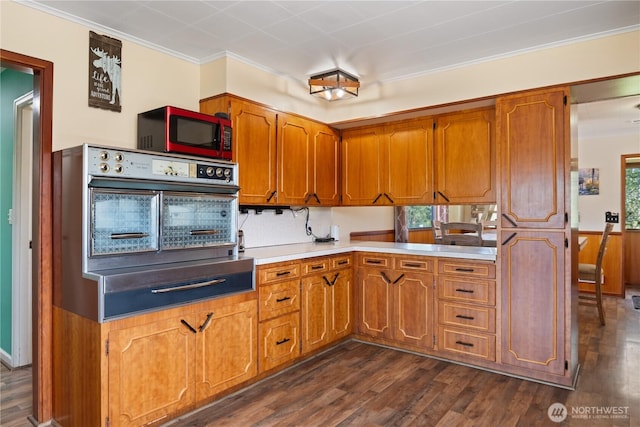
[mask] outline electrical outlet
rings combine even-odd
[[[620,213],[607,211],[606,213],[605,211],[605,222],[608,223],[619,223],[619,214]]]

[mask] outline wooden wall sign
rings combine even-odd
[[[89,80],[88,103],[89,107],[96,107],[121,112],[121,78],[122,56],[121,57],[122,41],[90,31],[89,44]]]

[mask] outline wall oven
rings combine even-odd
[[[237,230],[238,190],[237,165],[231,162],[89,145],[58,151],[54,154],[55,211],[57,215],[54,237],[60,256],[60,272],[54,286],[54,303],[60,307],[100,322],[213,297],[254,290],[254,274],[253,259],[238,256]]]

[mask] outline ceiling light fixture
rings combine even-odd
[[[321,97],[329,101],[344,99],[351,97],[357,97],[360,84],[358,78],[340,69],[335,70],[312,76],[309,79],[310,94]]]

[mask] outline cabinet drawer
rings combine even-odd
[[[438,262],[438,270],[439,274],[449,274],[462,275],[470,277],[487,278],[495,278],[495,264],[491,263],[481,263],[466,261],[444,259],[440,259]]]
[[[495,361],[495,335],[476,333],[471,333],[462,331],[447,327],[440,326],[439,329],[439,348],[443,350],[463,355],[468,355],[484,359],[490,361]]]
[[[378,267],[385,268],[393,268],[393,261],[392,257],[383,255],[383,254],[364,253],[359,255],[359,265],[362,266]]]
[[[471,329],[484,332],[495,333],[495,309],[488,307],[481,307],[455,303],[444,301],[440,301],[438,305],[438,320],[441,325],[457,326],[467,329]]]
[[[296,278],[300,276],[300,263],[288,263],[284,264],[261,266],[258,269],[258,279],[260,285],[293,278]]]
[[[300,286],[298,280],[292,280],[269,285],[259,287],[259,298],[260,306],[259,317],[260,321],[265,320],[298,310],[300,309]]]
[[[336,256],[332,258],[331,259],[331,269],[335,270],[338,269],[348,268],[352,266],[353,262],[353,256],[350,254],[346,255]]]
[[[295,359],[300,355],[299,334],[299,327],[300,321],[299,312],[296,312],[260,323],[260,372],[264,372],[288,361]]]
[[[396,269],[400,269],[412,271],[428,272],[431,273],[433,272],[433,259],[429,259],[424,257],[406,257],[396,257]]]
[[[315,258],[317,259],[307,260],[302,263],[302,275],[307,275],[320,273],[324,272],[329,271],[330,267],[330,258]]]
[[[495,281],[487,280],[470,280],[465,278],[449,276],[439,276],[438,281],[438,297],[441,299],[448,299],[463,302],[467,302],[495,306],[496,299],[495,294]]]

